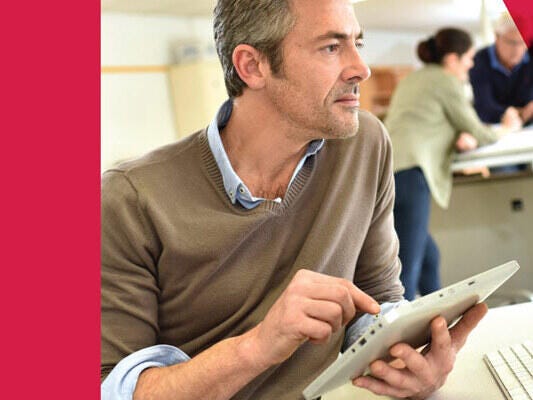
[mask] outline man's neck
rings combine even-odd
[[[298,162],[304,156],[310,140],[300,139],[291,134],[290,127],[278,118],[273,118],[276,114],[257,98],[249,95],[246,99],[238,98],[234,100],[233,110],[227,125],[221,132],[221,138],[226,152],[233,168],[255,197],[271,199],[284,196]]]
[[[514,64],[512,65],[504,61],[500,55],[499,54],[498,47],[495,47],[496,52],[495,50],[496,57],[501,65],[508,71],[511,72],[513,69],[517,64]]]

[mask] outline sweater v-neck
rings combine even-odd
[[[286,192],[284,197],[280,203],[272,200],[266,200],[252,209],[247,209],[237,203],[233,205],[227,194],[224,185],[222,175],[208,143],[207,135],[207,131],[203,130],[198,136],[197,144],[200,152],[203,169],[219,195],[230,209],[237,214],[248,215],[254,215],[258,213],[269,213],[277,215],[281,215],[293,205],[303,190],[310,178],[314,169],[317,155],[313,157],[308,158]]]

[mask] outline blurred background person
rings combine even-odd
[[[533,116],[533,63],[527,47],[509,13],[503,13],[494,25],[495,37],[495,43],[477,52],[474,59],[475,65],[470,72],[470,79],[474,94],[474,107],[483,122],[495,124],[507,120],[511,123],[526,124],[531,123]]]
[[[396,196],[394,210],[395,226],[400,242],[400,257],[402,264],[401,280],[405,287],[405,297],[411,301],[418,291],[422,296],[440,288],[439,263],[439,251],[428,231],[431,200],[430,193],[439,206],[447,208],[451,194],[452,182],[451,164],[454,151],[464,151],[473,149],[480,145],[492,143],[512,124],[506,121],[501,132],[494,130],[481,122],[465,93],[464,84],[468,79],[468,72],[472,67],[475,52],[470,34],[462,30],[453,28],[440,29],[434,36],[418,44],[418,57],[425,63],[424,67],[410,74],[400,82],[394,93],[384,122],[390,134],[393,146]]]

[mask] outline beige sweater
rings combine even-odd
[[[393,146],[395,172],[417,166],[422,169],[434,199],[443,209],[448,206],[452,185],[452,176],[451,167],[456,139],[461,132],[468,132],[478,139],[479,145],[489,144],[497,139],[497,134],[480,121],[473,107],[469,102],[464,92],[464,88],[458,79],[444,71],[443,67],[436,65],[429,65],[412,73],[402,80],[395,91],[385,120],[385,124],[390,134]]]
[[[401,300],[403,289],[399,280],[398,242],[393,227],[392,213],[394,192],[390,143],[382,125],[367,113],[361,113],[361,130],[353,139],[328,141],[315,158],[308,159],[290,187],[282,203],[267,201],[251,211],[232,205],[225,192],[221,176],[203,131],[104,174],[102,192],[102,326],[101,365],[103,378],[125,355],[155,344],[169,344],[180,348],[192,357],[221,340],[243,333],[261,321],[297,270],[304,268],[349,279],[380,302]],[[344,336],[341,331],[326,345],[303,344],[287,361],[265,372],[236,394],[235,399],[299,399],[303,388],[337,357]]]

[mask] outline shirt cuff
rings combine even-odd
[[[188,361],[191,358],[185,353],[176,347],[168,345],[155,345],[138,351],[131,354],[120,361],[101,384],[101,400],[131,400],[136,386],[139,375],[146,369],[152,367],[164,367]]]
[[[375,320],[374,315],[370,314],[364,314],[353,324],[347,329],[343,345],[341,351],[343,352],[351,346],[357,339],[363,335],[368,328]],[[405,299],[397,302],[392,302],[382,303],[380,306],[380,313],[381,315],[385,314],[391,310],[396,308],[402,304],[409,302]]]

